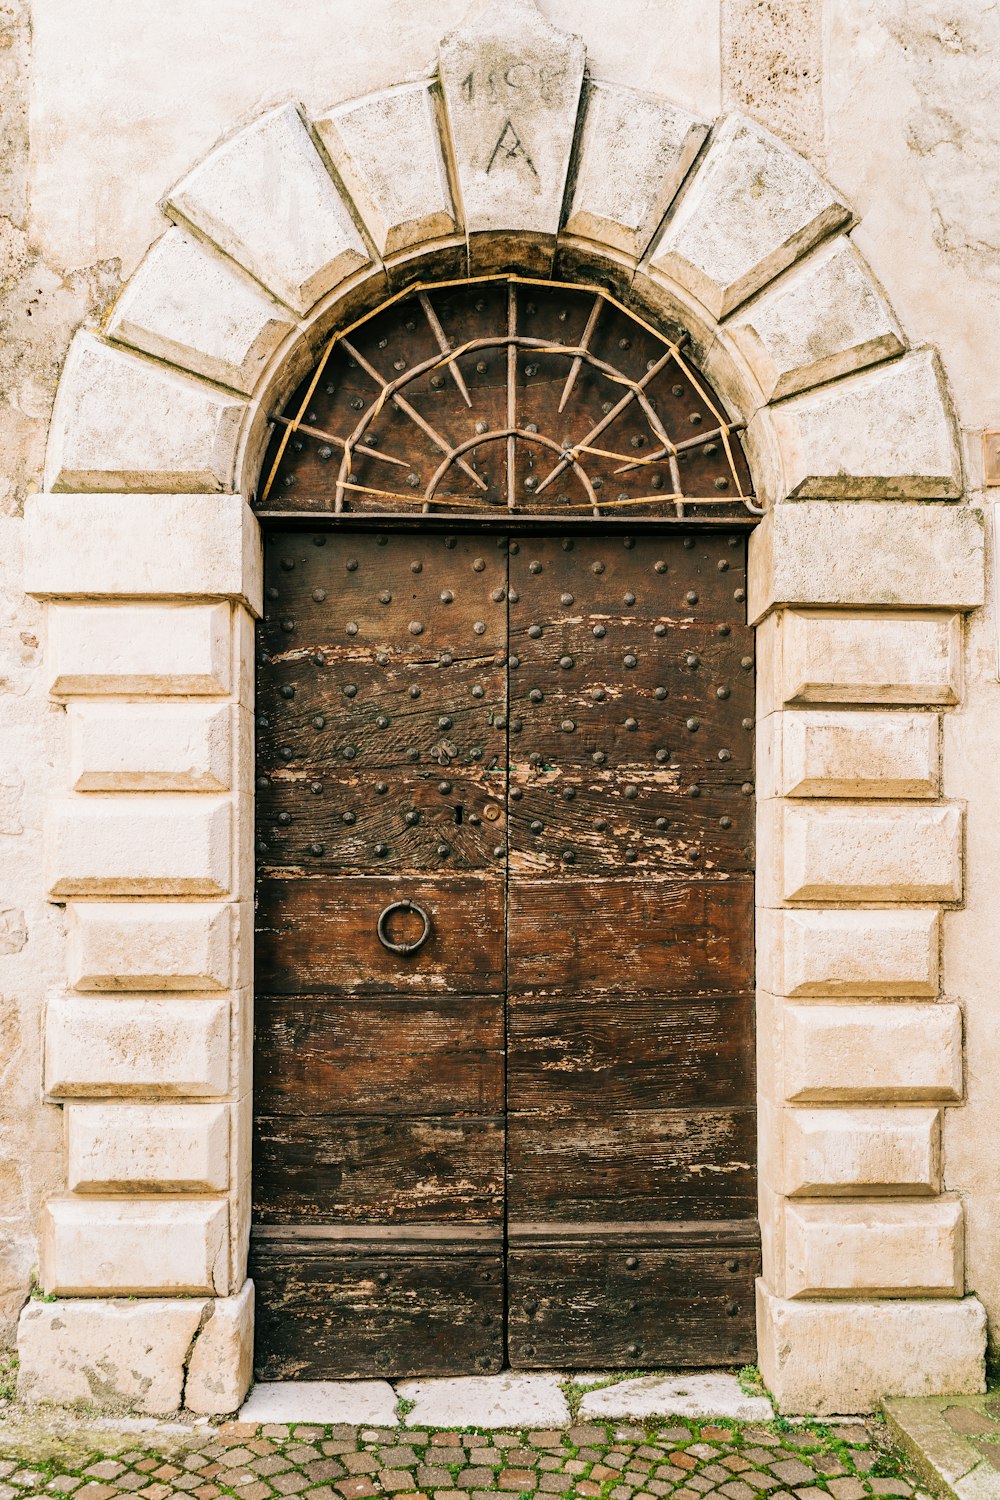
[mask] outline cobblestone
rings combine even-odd
[[[734,1427],[674,1420],[637,1427],[579,1423],[567,1429],[519,1432],[423,1431],[232,1422],[163,1434],[109,1436],[103,1451],[84,1452],[64,1433],[37,1453],[24,1443],[6,1448],[0,1437],[0,1500],[37,1496],[78,1500],[173,1500],[392,1500],[509,1500],[532,1496],[587,1500],[913,1500],[922,1500],[916,1479],[877,1423],[842,1425],[832,1430],[813,1423]]]

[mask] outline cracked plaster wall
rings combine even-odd
[[[39,1039],[44,998],[63,983],[62,912],[42,900],[40,816],[46,788],[64,783],[62,713],[40,689],[41,612],[20,593],[19,521],[24,497],[40,485],[46,429],[59,370],[74,328],[102,312],[162,226],[155,204],[175,180],[217,141],[274,103],[296,96],[313,110],[428,70],[439,37],[464,15],[468,0],[299,0],[278,10],[260,0],[180,0],[167,7],[154,0],[46,0],[30,15],[27,0],[0,0],[0,821],[0,1340],[10,1334],[34,1264],[39,1203],[62,1179],[61,1111],[40,1101]],[[584,36],[594,73],[658,93],[711,118],[722,108],[742,107],[810,157],[863,218],[857,239],[912,339],[939,346],[963,427],[972,498],[980,500],[979,431],[1000,417],[1000,185],[995,97],[1000,76],[1000,9],[990,0],[606,0],[539,0],[547,18]],[[1000,1196],[988,1144],[1000,1138],[1000,1028],[995,994],[996,886],[1000,871],[1000,803],[994,767],[1000,720],[992,611],[970,622],[966,703],[947,726],[948,795],[969,800],[968,897],[965,910],[949,915],[946,992],[967,1007],[970,1103],[948,1112],[947,1185],[966,1196],[969,1215],[969,1283],[1000,1321],[1000,1265],[992,1251],[1000,1229]]]

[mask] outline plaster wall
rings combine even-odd
[[[154,205],[195,160],[272,105],[300,98],[311,112],[429,70],[441,35],[466,14],[466,0],[411,4],[305,0],[279,11],[256,0],[240,3],[119,6],[108,0],[47,0],[35,8],[10,0],[0,8],[0,76],[6,127],[0,155],[0,713],[0,1206],[0,1337],[10,1338],[37,1259],[41,1202],[64,1184],[63,1110],[41,1102],[41,1032],[45,999],[64,989],[67,963],[62,908],[45,903],[41,840],[42,802],[69,783],[63,707],[49,702],[43,670],[43,611],[21,593],[21,517],[25,497],[39,488],[51,402],[70,337],[83,320],[98,320],[163,226]],[[583,36],[594,75],[662,95],[709,119],[725,107],[741,107],[805,154],[864,220],[856,237],[912,342],[938,348],[963,433],[968,498],[983,503],[980,432],[997,417],[1000,347],[993,333],[1000,300],[1000,191],[993,168],[998,134],[994,110],[1000,15],[982,0],[659,0],[540,0],[546,18]],[[1000,1139],[1000,1030],[995,977],[997,872],[1000,867],[1000,797],[994,772],[1000,719],[993,606],[969,615],[963,629],[964,694],[944,718],[943,797],[968,806],[965,897],[943,916],[943,998],[963,1007],[967,1040],[967,1099],[944,1113],[944,1188],[966,1202],[966,1283],[1000,1324],[1000,1201],[990,1143]]]

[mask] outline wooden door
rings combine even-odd
[[[742,598],[745,541],[722,533],[495,537],[418,532],[279,533],[268,540],[258,691],[258,846],[253,1276],[257,1286],[257,1369],[262,1378],[464,1373],[522,1366],[701,1364],[753,1357],[752,1282],[755,1269],[752,990],[752,651]]]

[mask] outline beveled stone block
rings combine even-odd
[[[49,895],[53,898],[83,895],[215,896],[228,894],[232,877],[232,805],[228,799],[180,795],[132,796],[93,794],[51,804],[47,821],[46,851]]]
[[[229,1001],[223,997],[174,999],[77,996],[53,999],[47,1007],[45,1035],[45,1091],[52,1098],[217,1096],[228,1091],[230,1075]]]
[[[184,1104],[160,1101],[153,1104],[104,1102],[68,1103],[65,1109],[67,1140],[67,1186],[75,1193],[209,1193],[225,1191],[228,1186],[230,1108],[223,1104]]]
[[[819,710],[787,711],[770,715],[763,723],[770,726],[774,737],[769,742],[773,754],[763,761],[758,756],[758,795],[821,798],[925,798],[937,796],[939,788],[939,716],[930,713],[882,712],[834,712]]]
[[[295,106],[288,104],[268,112],[210,154],[168,194],[164,208],[172,217],[188,222],[263,284],[276,298],[297,313],[304,314],[324,295],[370,263],[369,253]]]
[[[433,85],[425,81],[405,84],[339,105],[314,121],[315,128],[381,255],[386,258],[456,233],[458,226],[442,150]]]
[[[761,843],[774,851],[777,899],[788,901],[874,901],[927,902],[959,900],[962,893],[961,810],[954,806],[889,805],[851,806],[770,802],[760,805],[758,827],[774,824]],[[771,873],[762,861],[763,898],[767,900]]]
[[[746,116],[732,114],[718,128],[704,160],[648,262],[649,274],[671,277],[700,300],[715,318],[725,317],[851,216],[846,206],[800,155]]]
[[[937,995],[940,913],[932,907],[908,909],[758,910],[758,971],[761,984],[772,993],[794,997],[906,996],[927,997]]]
[[[233,785],[233,712],[229,704],[182,703],[161,704],[139,703],[76,702],[69,705],[68,715],[71,729],[71,785],[78,791],[227,791]]]
[[[784,1097],[791,1102],[916,1102],[960,1100],[963,1091],[962,1020],[957,1004],[781,1004]]]
[[[958,703],[961,695],[961,624],[958,615],[813,611],[789,609],[777,617],[774,633],[758,638],[759,656],[771,655],[766,682],[762,663],[762,690],[767,686],[766,706],[775,708],[784,704],[832,704],[933,705]]]
[[[106,326],[107,337],[241,392],[250,394],[267,363],[296,325],[291,315],[236,266],[181,229],[172,228],[155,243],[118,298]]]
[[[51,491],[157,492],[168,491],[195,493],[227,489],[233,486],[237,438],[246,402],[149,359],[106,343],[86,330],[75,336],[60,379],[47,450],[45,488]]]
[[[761,1178],[777,1193],[792,1197],[926,1196],[940,1192],[940,1113],[934,1108],[901,1107],[777,1108],[765,1105],[760,1109]]]
[[[48,612],[50,691],[60,697],[83,695],[224,695],[231,686],[231,611],[229,605],[173,605],[145,603],[104,605],[52,605]]]
[[[69,902],[67,908],[69,982],[79,991],[103,991],[226,990],[234,980],[238,907],[201,902],[180,903],[144,901]],[[249,947],[249,934],[244,934],[244,946]]]
[[[77,1197],[50,1199],[42,1214],[41,1273],[44,1289],[51,1294],[73,1296],[128,1295],[225,1295],[228,1291],[228,1205],[224,1199],[204,1200],[106,1199]]]

